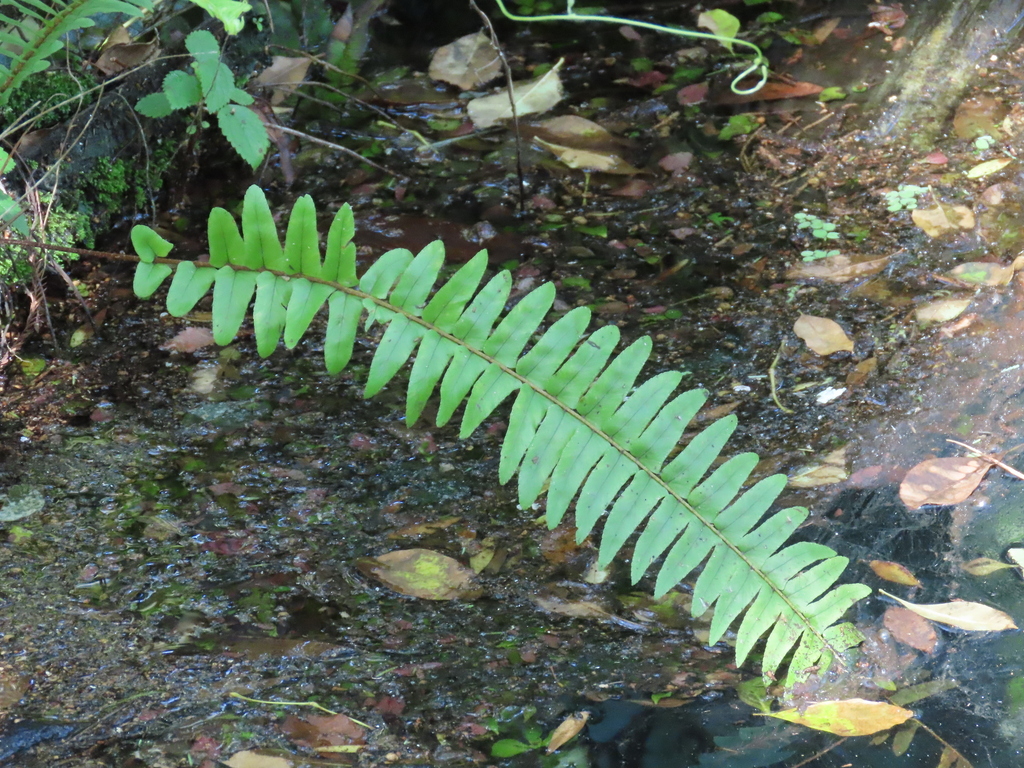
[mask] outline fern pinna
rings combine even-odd
[[[124,13],[132,17],[141,15],[152,7],[152,0],[33,0],[4,0],[3,7],[5,12],[0,12],[0,23],[7,28],[0,28],[0,51],[11,57],[9,65],[0,65],[0,107],[7,103],[15,89],[28,77],[49,67],[48,58],[64,46],[64,36],[79,29],[92,26],[96,23],[88,17],[103,13]]]
[[[314,204],[308,195],[298,199],[291,214],[283,249],[264,193],[253,185],[244,198],[241,233],[227,210],[213,209],[208,222],[210,263],[178,262],[167,296],[167,310],[177,317],[189,312],[213,285],[213,335],[219,345],[232,342],[256,293],[252,314],[258,353],[267,357],[283,339],[289,349],[298,343],[323,305],[329,307],[324,347],[327,370],[337,374],[350,360],[360,318],[387,325],[370,365],[365,396],[376,394],[413,355],[408,387],[407,420],[414,422],[439,384],[438,426],[445,424],[465,402],[460,435],[467,436],[511,394],[516,393],[500,458],[500,482],[519,474],[518,502],[527,508],[547,489],[546,521],[554,528],[574,501],[578,541],[582,541],[606,515],[598,559],[607,565],[638,530],[631,561],[634,582],[662,558],[654,590],[661,595],[703,563],[692,600],[695,616],[714,606],[709,642],[716,643],[742,614],[736,634],[737,663],[742,663],[760,637],[769,632],[762,660],[763,671],[773,673],[795,646],[790,673],[822,665],[861,639],[851,624],[836,624],[850,606],[870,591],[862,584],[848,584],[832,589],[848,562],[824,545],[808,542],[783,545],[809,514],[803,507],[767,513],[787,482],[782,474],[769,477],[740,492],[759,459],[752,453],[739,454],[710,471],[737,423],[731,414],[709,425],[672,458],[684,431],[707,397],[697,389],[672,397],[682,374],[665,371],[638,385],[634,384],[651,351],[651,340],[643,337],[612,358],[620,332],[610,324],[585,337],[590,311],[580,306],[561,317],[523,353],[552,306],[556,289],[548,282],[525,296],[499,322],[513,283],[505,270],[479,288],[487,264],[485,252],[476,255],[430,296],[443,263],[443,243],[435,242],[416,255],[402,248],[385,253],[360,278],[356,276],[353,214],[346,204],[333,219],[321,259]],[[173,268],[163,260],[172,246],[148,227],[136,226],[131,236],[140,261],[133,286],[140,297],[151,296]]]

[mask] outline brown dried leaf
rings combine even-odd
[[[906,608],[899,606],[891,606],[885,612],[882,623],[895,639],[904,644],[925,653],[930,654],[935,650],[938,642],[938,636],[933,626],[924,618]]]
[[[431,78],[455,85],[462,90],[470,90],[492,81],[501,74],[501,64],[498,52],[489,37],[479,30],[478,32],[466,35],[438,49],[434,54],[429,65],[428,74]]]
[[[552,732],[546,751],[547,754],[551,754],[578,734],[586,724],[591,714],[587,711],[573,713],[567,718]]]
[[[525,115],[546,112],[562,100],[564,93],[558,72],[565,60],[559,60],[552,69],[539,78],[530,81],[514,83],[513,88],[517,114],[520,118]],[[467,102],[467,112],[475,127],[479,129],[490,127],[503,120],[511,119],[512,115],[508,90],[504,89],[497,93]]]
[[[927,460],[918,464],[907,473],[900,485],[900,497],[909,509],[917,509],[927,504],[943,505],[956,504],[969,498],[991,467],[992,463],[976,458],[953,457]]]
[[[904,565],[889,561],[871,560],[868,564],[871,569],[876,575],[885,580],[907,586],[920,587],[921,583],[916,578]]]
[[[272,63],[257,76],[253,82],[262,87],[272,88],[271,103],[274,107],[280,104],[291,94],[295,87],[304,80],[312,61],[311,57],[298,57],[272,56]]]
[[[804,314],[800,316],[794,325],[793,331],[803,340],[811,350],[820,355],[828,355],[838,351],[853,351],[854,347],[852,340],[848,337],[840,325],[831,319]]]
[[[212,332],[209,328],[199,327],[190,327],[181,331],[162,345],[160,349],[166,351],[189,353],[213,344],[214,340]]]
[[[768,714],[770,716],[842,736],[859,736],[872,734],[889,729],[904,722],[914,716],[912,711],[885,702],[856,699],[819,702],[810,705],[803,710],[793,709]]]
[[[823,86],[808,82],[783,83],[779,82],[769,82],[756,92],[747,94],[737,93],[730,91],[717,95],[713,101],[717,104],[742,104],[757,101],[767,101],[801,97],[817,94],[824,90]],[[740,84],[741,88],[747,86],[746,82]]]
[[[802,262],[794,265],[787,270],[786,277],[791,280],[802,279],[819,279],[837,283],[843,283],[859,277],[875,274],[884,269],[889,260],[889,256],[874,258],[852,257],[844,255],[839,255],[809,262]]]
[[[552,152],[559,160],[570,168],[598,172],[621,175],[631,175],[641,172],[616,154],[570,147],[545,141],[539,137],[534,140],[540,145]]]
[[[891,598],[910,610],[927,619],[968,631],[984,632],[1017,629],[1016,623],[1006,613],[982,604],[968,601],[955,601],[939,604],[915,604],[901,599],[880,589],[881,594]]]
[[[932,208],[918,208],[912,211],[912,221],[930,237],[935,238],[948,231],[957,229],[968,230],[973,229],[975,225],[975,218],[971,209],[961,205],[948,205],[937,202]]]
[[[878,361],[876,357],[873,356],[858,363],[848,375],[845,382],[847,387],[852,389],[861,386],[873,372],[877,369]]]

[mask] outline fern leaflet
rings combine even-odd
[[[213,287],[213,335],[218,344],[231,343],[252,304],[258,353],[269,356],[282,340],[291,349],[303,337],[320,307],[328,306],[324,351],[327,370],[337,374],[349,361],[361,316],[386,326],[370,365],[365,396],[377,394],[413,356],[407,396],[407,421],[415,422],[432,393],[439,388],[438,426],[447,423],[464,403],[460,434],[468,437],[511,393],[515,395],[498,469],[502,484],[519,474],[518,503],[527,508],[547,489],[547,523],[554,528],[574,501],[579,542],[606,516],[598,560],[607,565],[638,531],[631,567],[634,582],[662,558],[654,590],[661,595],[704,563],[694,585],[693,608],[695,616],[714,606],[709,643],[716,643],[742,615],[736,635],[737,664],[744,661],[759,638],[768,633],[762,668],[773,673],[795,647],[790,675],[830,660],[862,639],[851,624],[837,623],[849,607],[871,591],[860,583],[835,586],[848,561],[826,546],[807,542],[784,545],[809,514],[803,507],[768,513],[786,483],[784,475],[768,477],[741,492],[758,460],[754,453],[739,454],[710,471],[736,426],[735,416],[726,416],[702,430],[675,457],[669,458],[707,395],[699,389],[673,396],[682,374],[667,371],[637,385],[637,378],[652,349],[651,339],[642,337],[613,358],[619,330],[610,324],[585,337],[591,312],[580,306],[557,320],[523,353],[553,304],[555,289],[550,282],[527,294],[501,319],[513,283],[508,272],[500,272],[481,287],[487,254],[479,253],[430,296],[443,263],[443,245],[436,241],[416,255],[402,248],[385,253],[360,278],[356,277],[353,215],[347,204],[335,215],[321,260],[312,199],[305,195],[294,204],[283,249],[263,192],[253,185],[244,200],[241,234],[228,212],[215,208],[209,219],[210,264],[179,262],[168,292],[167,309],[177,317],[186,313]],[[167,255],[171,246],[148,227],[136,226],[131,237],[141,260],[134,281],[138,296],[149,297],[173,270],[156,259]]]
[[[0,50],[12,58],[8,66],[0,65],[0,108],[8,102],[13,92],[31,75],[44,70],[49,66],[48,58],[63,47],[63,37],[70,32],[95,25],[90,16],[102,13],[123,13],[136,17],[152,7],[152,0],[41,0],[4,0],[4,10],[11,9],[13,16],[0,11],[0,21],[7,29],[0,28]]]

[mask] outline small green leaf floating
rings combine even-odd
[[[736,664],[743,663],[759,639],[767,635],[761,662],[764,673],[774,673],[792,653],[787,684],[815,667],[823,669],[862,638],[850,624],[836,622],[871,589],[858,583],[835,586],[849,560],[814,542],[785,543],[810,514],[804,507],[768,511],[787,483],[783,475],[767,477],[743,491],[759,459],[751,452],[716,462],[738,421],[731,414],[703,428],[680,450],[679,439],[708,397],[702,389],[673,394],[683,375],[669,370],[640,383],[636,380],[653,347],[649,337],[640,338],[615,356],[619,328],[609,324],[586,336],[591,311],[579,306],[539,332],[555,300],[556,288],[548,282],[527,294],[502,318],[513,284],[509,272],[499,272],[481,286],[488,257],[481,251],[429,296],[443,264],[443,244],[434,242],[417,255],[403,249],[386,252],[357,281],[351,208],[343,205],[331,226],[324,259],[305,222],[313,208],[308,196],[297,201],[283,250],[264,193],[253,185],[244,197],[242,234],[225,210],[214,209],[209,221],[211,263],[194,265],[188,279],[171,283],[167,302],[181,315],[198,301],[197,280],[212,281],[214,336],[219,345],[231,341],[255,296],[254,330],[259,354],[270,355],[283,338],[290,348],[303,338],[320,309],[328,309],[323,344],[327,370],[337,374],[351,359],[359,321],[386,326],[370,365],[367,396],[384,387],[411,358],[406,419],[413,424],[434,392],[440,390],[436,424],[443,425],[462,409],[461,437],[471,434],[510,395],[515,395],[499,463],[500,483],[519,475],[519,505],[529,509],[547,489],[546,521],[555,528],[574,504],[578,541],[584,540],[604,518],[598,565],[606,565],[632,540],[631,574],[635,583],[660,560],[654,593],[661,597],[703,563],[692,594],[695,616],[714,606],[707,643],[716,644],[736,620]],[[141,260],[135,282],[147,296],[157,288],[154,259],[167,246],[152,230],[138,225],[131,234]],[[294,289],[303,280],[318,287],[317,291]]]

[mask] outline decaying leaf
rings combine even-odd
[[[842,482],[849,476],[846,467],[846,448],[845,446],[822,457],[821,463],[812,464],[800,470],[789,478],[789,486],[797,488],[817,487]]]
[[[926,460],[913,467],[904,478],[900,485],[900,497],[909,509],[916,509],[928,504],[943,505],[956,504],[969,498],[992,466],[990,462],[977,458],[952,457]]]
[[[912,711],[884,702],[859,699],[819,702],[810,705],[801,711],[796,708],[768,714],[773,717],[842,736],[860,736],[872,734],[889,729],[904,722],[914,716]]]
[[[786,273],[786,277],[791,280],[802,279],[819,279],[837,283],[847,282],[856,278],[878,273],[887,265],[890,257],[851,257],[843,254],[809,262],[800,262],[789,268]]]
[[[266,68],[253,80],[253,84],[273,89],[270,100],[272,106],[277,106],[292,94],[296,86],[304,80],[313,59],[309,57],[297,57],[273,56],[271,65]]]
[[[954,319],[964,312],[971,303],[972,299],[946,299],[928,302],[919,306],[915,310],[915,316],[918,323],[922,325],[945,322]]]
[[[1010,158],[1004,157],[983,162],[975,166],[965,173],[968,178],[981,178],[997,172],[1003,169],[1014,161]]]
[[[492,81],[501,74],[501,65],[499,55],[490,38],[481,31],[466,35],[438,49],[434,54],[429,65],[428,74],[431,78],[455,85],[462,90],[470,90]]]
[[[840,325],[831,319],[805,314],[800,316],[794,325],[793,331],[803,340],[811,350],[820,355],[828,355],[838,351],[853,351],[854,347],[853,341],[848,337]]]
[[[475,599],[483,593],[476,583],[474,572],[448,556],[427,549],[408,549],[393,551],[375,558],[362,558],[355,563],[361,572],[378,580],[395,591],[408,596],[434,600]]]
[[[898,757],[904,755],[909,748],[916,732],[921,725],[919,721],[912,720],[899,726],[893,735],[892,752]]]
[[[885,612],[883,619],[884,626],[897,641],[928,654],[933,653],[938,643],[938,636],[932,624],[924,618],[902,606],[890,606]]]
[[[907,586],[920,587],[921,583],[905,566],[891,561],[871,560],[868,564],[871,569],[878,577],[891,582]]]
[[[549,71],[539,78],[532,80],[513,84],[517,116],[521,116],[545,112],[557,104],[564,96],[562,85],[558,72],[565,60],[561,58]],[[503,120],[512,118],[512,112],[507,88],[497,93],[469,101],[467,105],[468,114],[474,125],[479,129],[490,127]]]
[[[599,124],[591,120],[575,115],[564,115],[539,121],[532,126],[537,136],[546,141],[579,149],[590,149],[598,151],[613,151],[624,144],[623,140],[617,138]]]
[[[547,754],[551,754],[573,738],[583,729],[589,719],[590,713],[585,711],[572,714],[561,723],[552,733],[546,750]]]
[[[997,286],[1008,284],[1014,275],[1014,265],[1003,265],[991,262],[968,262],[959,265],[948,272],[949,276],[961,282],[973,285]]]
[[[878,364],[877,357],[873,356],[859,362],[847,376],[846,383],[847,388],[855,388],[861,386],[867,379],[870,375],[876,371]]]
[[[1010,561],[1024,574],[1024,549],[1019,546],[1011,546],[1005,553],[1006,558]]]
[[[293,764],[290,760],[277,756],[273,756],[250,750],[243,750],[232,755],[225,763],[230,768],[292,768]]]
[[[963,563],[960,568],[972,576],[983,577],[1002,570],[1018,567],[1013,564],[985,557],[982,557]]]
[[[166,351],[189,353],[214,344],[213,333],[208,327],[189,327],[184,329],[162,345],[160,349]]]
[[[995,631],[1003,631],[1017,628],[1011,617],[1001,611],[979,603],[964,601],[955,601],[939,604],[915,604],[901,599],[882,590],[878,591],[922,617],[936,622],[968,631],[988,632]]]
[[[548,142],[540,138],[535,138],[536,142],[553,153],[559,160],[569,167],[575,169],[622,175],[630,175],[639,173],[639,169],[635,168],[616,154],[583,149],[578,149]]]
[[[918,208],[912,211],[912,221],[930,237],[935,238],[948,231],[959,229],[964,230],[974,229],[975,223],[975,217],[970,208],[962,205],[950,205],[937,202],[932,208]]]

